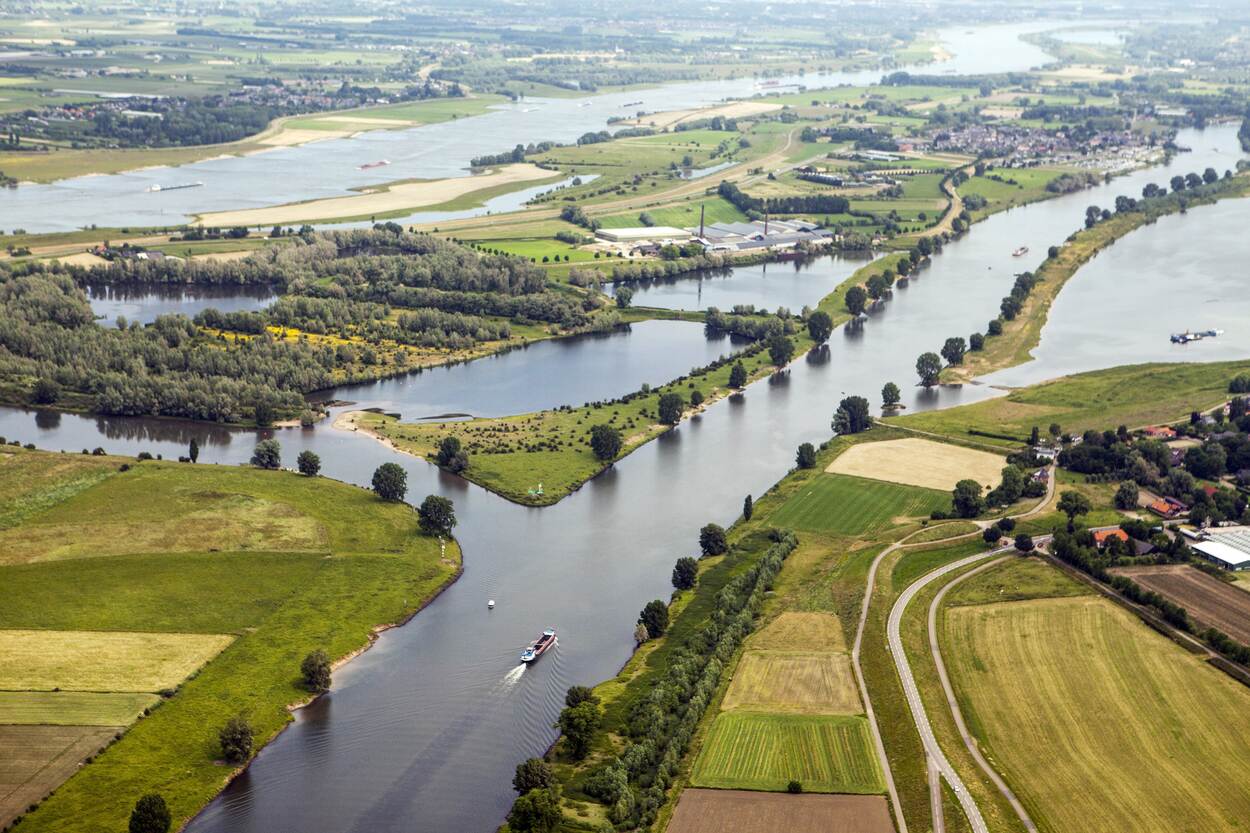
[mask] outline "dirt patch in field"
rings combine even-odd
[[[846,652],[845,638],[838,618],[832,614],[809,612],[786,611],[780,614],[749,639],[748,648],[760,650],[802,651],[816,652],[827,651]]]
[[[55,258],[57,262],[68,265],[87,267],[108,265],[109,261],[92,253],[86,252],[80,252],[76,254]]]
[[[731,790],[687,789],[682,794],[667,829],[668,833],[720,833],[731,830],[737,833],[774,833],[781,830],[791,833],[890,833],[894,830],[886,800],[883,796],[825,795],[806,794],[794,795]]]
[[[826,472],[849,475],[941,490],[951,490],[960,479],[971,479],[991,487],[999,482],[1006,458],[992,453],[918,438],[906,438],[879,442],[860,443],[851,447],[841,454],[827,467]]]
[[[737,708],[817,714],[858,714],[862,710],[849,659],[845,653],[806,653],[767,651],[748,651],[743,656],[736,669],[722,706],[726,710]]]
[[[41,726],[0,726],[0,830],[32,804],[43,799],[76,771],[81,761],[104,746],[121,727]]]
[[[1243,644],[1250,643],[1250,594],[1234,585],[1223,582],[1187,565],[1148,566],[1115,568],[1111,572],[1129,577],[1148,590],[1155,591],[1185,608],[1193,619],[1205,626],[1217,628]]]
[[[470,193],[500,186],[524,184],[559,176],[558,173],[529,164],[516,164],[502,167],[485,174],[436,180],[403,182],[371,188],[359,194],[269,207],[209,213],[199,216],[197,225],[220,226],[291,224],[300,221],[380,214],[447,203]],[[327,131],[283,131],[287,133],[309,132],[323,134]]]
[[[219,252],[210,252],[193,255],[189,258],[193,261],[228,262],[243,260],[256,252],[253,248],[248,250],[243,250]]]

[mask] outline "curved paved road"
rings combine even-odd
[[[969,752],[979,767],[1007,800],[1029,833],[1038,833],[1037,828],[1023,805],[1005,781],[983,756],[978,746],[966,727],[961,710],[952,688],[941,653],[937,634],[936,619],[938,610],[948,591],[967,579],[1005,561],[1008,556],[1003,556],[954,578],[935,595],[928,612],[928,628],[930,649],[948,704],[959,734]]]
[[[927,756],[931,764],[951,786],[974,833],[989,833],[989,829],[976,803],[972,798],[958,773],[945,755],[933,732],[919,690],[905,653],[900,634],[902,618],[911,600],[930,583],[950,573],[992,557],[1008,552],[1008,547],[981,553],[977,553],[947,564],[932,571],[908,586],[898,598],[890,612],[887,625],[887,639],[913,720],[919,733]]]

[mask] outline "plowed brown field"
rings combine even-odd
[[[894,833],[885,796],[829,795],[803,794],[798,795],[732,790],[687,789],[683,792],[666,833],[774,833],[779,830],[788,833]]]
[[[1130,577],[1144,588],[1154,591],[1186,608],[1192,618],[1204,626],[1217,628],[1243,644],[1250,643],[1250,594],[1234,585],[1223,582],[1186,564],[1116,568],[1112,572]]]

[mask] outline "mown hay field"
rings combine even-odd
[[[883,796],[810,794],[794,795],[733,790],[686,789],[682,794],[666,833],[772,833],[782,830],[792,833],[893,833],[894,829],[886,800]]]
[[[944,656],[970,727],[1043,830],[1117,833],[1129,829],[1143,833],[1243,829],[1250,814],[1250,792],[1243,788],[1244,774],[1250,770],[1250,691],[1141,623],[1128,612],[1099,597],[1085,596],[949,608],[943,620]]]
[[[934,509],[950,509],[950,494],[939,491],[844,475],[826,474],[814,479],[789,499],[772,517],[776,525],[793,529],[817,531],[846,535],[857,535],[879,531],[895,524],[928,517]]]
[[[0,725],[49,725],[118,726],[130,724],[146,707],[153,705],[159,699],[158,695],[140,692],[124,692],[120,693],[68,691],[0,691]]]
[[[177,686],[183,679],[226,647],[233,640],[229,635],[164,633],[25,630],[0,630],[0,690],[59,690],[134,692],[153,692]]]
[[[883,792],[882,776],[872,748],[866,719],[858,716],[821,716],[759,713],[736,711],[720,713],[715,720],[694,766],[691,781],[692,786],[773,791],[784,791],[791,780],[798,780],[805,791],[865,794]]]
[[[813,714],[856,714],[862,711],[849,657],[843,653],[805,653],[751,650],[743,654],[721,706],[724,710],[739,709],[795,712]]]
[[[1002,455],[919,438],[905,438],[878,442],[860,443],[852,446],[835,458],[825,471],[832,473],[850,475],[933,489],[949,491],[962,479],[972,479],[983,485],[995,485],[1001,478],[1001,472],[1006,463]]]
[[[751,636],[747,643],[747,647],[754,650],[825,651],[846,652],[845,638],[838,618],[831,614],[814,612],[782,611],[762,629]]]

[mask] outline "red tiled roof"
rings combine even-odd
[[[1108,538],[1117,538],[1123,541],[1128,541],[1129,537],[1125,531],[1121,529],[1111,529],[1107,530],[1099,530],[1094,532],[1094,538],[1095,542],[1098,546],[1102,546]]]

